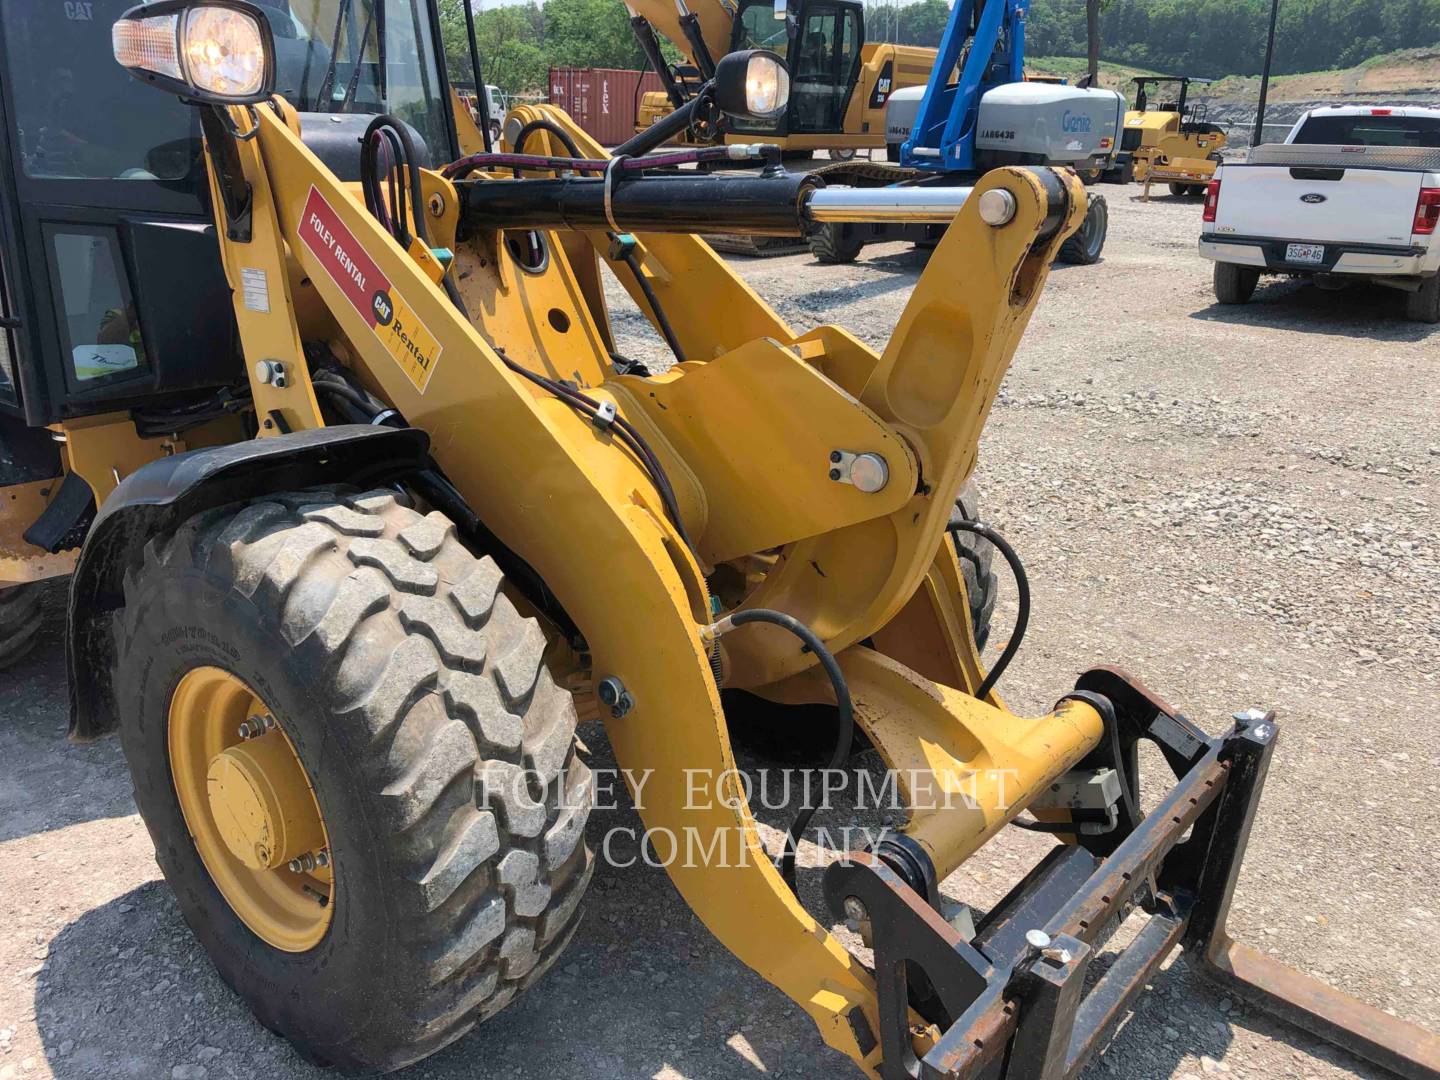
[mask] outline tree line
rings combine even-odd
[[[1103,0],[1100,17],[1101,56],[1105,60],[1160,71],[1213,77],[1260,74],[1271,6],[1270,0]],[[1440,42],[1440,0],[1280,0],[1273,73],[1285,74],[1350,67],[1383,53]],[[1082,56],[1086,55],[1085,0],[1032,0],[1026,35],[1026,52],[1036,56]]]
[[[1206,76],[1253,75],[1260,71],[1271,0],[1103,0],[1100,18],[1101,58],[1158,71]],[[550,66],[641,68],[645,60],[630,30],[628,14],[621,0],[531,0],[527,3],[474,11],[484,79],[511,93],[542,89]],[[1382,53],[1440,42],[1440,0],[1280,0],[1274,71],[1280,74],[1348,67]],[[1031,56],[1086,56],[1085,0],[1031,0],[1025,47]],[[949,14],[947,0],[916,0],[910,3],[867,4],[867,39],[937,47]],[[451,72],[469,72],[463,0],[441,0],[442,31]]]

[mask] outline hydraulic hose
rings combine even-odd
[[[1028,625],[1031,605],[1031,594],[1028,579],[1021,560],[1011,545],[996,531],[983,523],[965,518],[957,511],[950,519],[946,530],[951,533],[965,532],[980,536],[995,546],[1010,567],[1015,578],[1018,597],[1018,609],[1014,628],[1010,638],[1000,656],[975,691],[975,697],[982,700],[987,697],[1007,668],[1021,645]]]
[[[836,698],[839,728],[833,753],[828,768],[833,770],[842,768],[848,760],[853,742],[854,710],[848,684],[834,656],[812,629],[791,615],[773,609],[751,608],[738,611],[723,617],[707,629],[708,635],[715,639],[732,629],[746,624],[760,622],[780,627],[798,638],[808,650],[814,654],[832,686]],[[776,866],[788,886],[798,895],[796,876],[796,854],[798,842],[816,812],[816,806],[802,806],[787,833],[784,848]]]

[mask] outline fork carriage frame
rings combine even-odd
[[[1156,810],[1115,840],[1106,835],[1056,847],[977,924],[974,941],[967,942],[885,860],[852,852],[827,869],[824,892],[839,918],[856,899],[865,907],[874,952],[884,1080],[1068,1080],[1081,1072],[1126,1007],[1175,948],[1180,945],[1196,970],[1255,1006],[1409,1080],[1440,1078],[1440,1038],[1427,1030],[1370,1006],[1231,938],[1226,927],[1229,909],[1279,730],[1271,713],[1258,720],[1239,715],[1232,730],[1214,739],[1118,668],[1096,668],[1077,682],[1077,696],[1102,695],[1113,705],[1132,772],[1138,738],[1156,743],[1178,780]],[[1087,973],[1102,935],[1137,908],[1149,919],[1087,991]],[[920,1011],[940,1030],[932,1045],[918,1054],[913,1044],[913,1011]]]

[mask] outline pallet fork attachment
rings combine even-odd
[[[1077,844],[1058,845],[977,926],[975,939],[967,943],[882,855],[851,852],[826,870],[825,894],[837,917],[857,920],[874,950],[884,1080],[1066,1080],[1079,1074],[1130,1002],[1178,944],[1196,970],[1259,1008],[1409,1080],[1440,1078],[1440,1037],[1319,982],[1236,940],[1225,929],[1229,908],[1278,733],[1273,715],[1239,714],[1231,731],[1214,740],[1117,668],[1097,668],[1080,678],[1076,694],[1108,696],[1120,718],[1125,755],[1132,757],[1137,738],[1156,742],[1179,781],[1157,808],[1104,854]],[[1149,920],[1102,975],[1087,984],[1087,969],[1099,950],[1097,940],[1135,908]],[[940,1034],[922,1055],[913,1048],[928,1024]]]

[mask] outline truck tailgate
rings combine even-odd
[[[1262,161],[1223,165],[1215,233],[1330,242],[1408,245],[1425,168],[1405,169],[1388,164],[1378,167],[1361,164],[1365,155],[1345,148],[1297,147],[1259,147],[1254,155]],[[1294,155],[1294,164],[1273,160]]]

